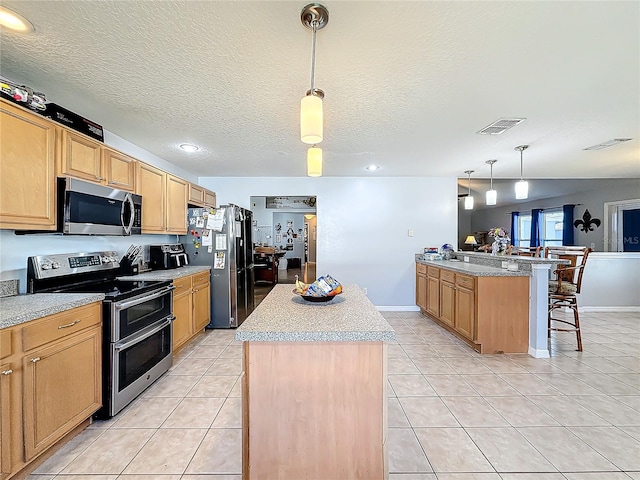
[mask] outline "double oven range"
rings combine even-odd
[[[104,293],[105,297],[102,307],[103,323],[103,406],[97,415],[101,418],[112,417],[128,404],[171,367],[172,359],[173,286],[170,281],[150,281],[118,280],[119,258],[115,251],[100,252],[36,256],[28,258],[27,267],[28,293]]]

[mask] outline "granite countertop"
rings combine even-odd
[[[167,280],[172,280],[210,270],[212,268],[208,266],[186,266],[167,270],[158,270],[146,272],[131,276],[126,276],[118,277],[119,280],[144,280],[149,281],[160,280],[158,281]]]
[[[392,341],[396,339],[394,330],[357,285],[343,286],[343,293],[330,302],[324,303],[310,303],[292,292],[294,285],[288,284],[280,284],[275,286],[254,311],[236,330],[235,339],[241,341],[349,341]]]
[[[41,293],[37,294],[18,295],[0,298],[0,328],[5,328],[23,323],[92,303],[104,300],[104,295],[95,293]]]
[[[530,271],[521,270],[515,271],[511,271],[506,269],[453,260],[422,260],[416,257],[416,262],[421,264],[433,266],[473,276],[498,276],[527,277],[531,275]],[[506,256],[505,261],[510,260]],[[421,256],[420,254],[415,257]]]
[[[470,252],[463,251],[455,253],[457,257],[466,256],[482,261],[493,261],[500,260],[518,262],[529,264],[565,264],[569,261],[555,258],[533,257],[521,255],[508,255],[496,256],[489,253],[477,252]]]

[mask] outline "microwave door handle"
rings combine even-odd
[[[125,235],[130,235],[134,221],[135,217],[135,206],[132,198],[130,193],[127,193],[124,198],[122,205],[121,212],[121,223],[124,229]],[[124,215],[125,205],[127,202],[130,208],[130,213],[129,218],[128,225],[125,225]]]

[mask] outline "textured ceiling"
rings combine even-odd
[[[330,17],[327,27],[318,33],[316,85],[325,91],[324,176],[464,176],[463,170],[474,169],[474,177],[488,177],[487,159],[499,159],[493,170],[495,179],[519,176],[519,154],[512,149],[521,144],[532,145],[524,154],[526,178],[640,177],[640,2],[551,2],[337,1],[325,1]],[[1,1],[25,16],[35,25],[35,33],[23,36],[1,32],[1,75],[43,91],[49,99],[100,123],[108,130],[199,176],[305,176],[305,147],[299,140],[299,100],[309,87],[311,34],[298,19],[305,2],[283,1]],[[474,133],[500,117],[524,117],[528,120],[499,136],[481,136]],[[635,140],[597,152],[582,149],[617,137],[631,137]],[[176,145],[186,142],[197,144],[202,150],[192,155],[180,151]],[[373,174],[363,169],[371,162],[383,167]]]

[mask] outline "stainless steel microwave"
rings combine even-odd
[[[58,230],[65,234],[96,235],[117,235],[121,236],[141,234],[142,197],[139,195],[99,185],[68,177],[59,177],[58,182]]]

